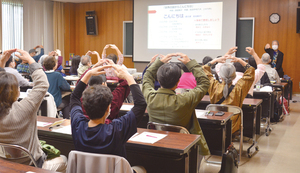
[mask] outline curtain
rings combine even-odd
[[[23,0],[2,0],[2,29],[2,51],[10,49],[15,48],[23,49],[24,46],[23,41]]]
[[[64,3],[62,2],[54,2],[53,9],[53,27],[54,45],[54,50],[58,49],[61,50],[61,55],[64,56]],[[63,61],[63,65],[64,63],[66,61]]]

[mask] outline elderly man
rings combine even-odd
[[[280,84],[281,82],[280,83],[280,78],[277,72],[274,68],[271,67],[270,62],[271,62],[270,55],[268,53],[265,53],[262,55],[262,59],[261,59],[265,67],[266,67],[265,70],[266,71],[271,82],[274,81],[277,83],[275,84]]]
[[[33,58],[37,63],[43,54],[44,56],[44,49],[42,45],[41,45],[34,47],[34,48],[29,50],[29,53],[32,58]],[[37,51],[36,50],[37,48],[41,48],[40,54],[38,55],[36,55]]]
[[[81,65],[80,63],[78,70],[77,68],[78,76],[78,77],[82,77],[81,76],[85,71],[91,67],[92,63],[91,61],[91,57],[87,55],[85,55],[81,57]]]

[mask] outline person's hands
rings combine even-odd
[[[150,65],[152,63],[157,59],[158,55],[157,53],[156,55],[155,55],[151,58]]]
[[[30,64],[34,63],[35,61],[29,54],[28,52],[20,49],[15,50],[21,54],[22,55],[15,54],[15,56],[16,56],[22,60],[28,62]]]
[[[238,47],[232,47],[232,49],[231,47],[225,55],[231,55],[237,51]]]
[[[106,62],[107,64],[112,66],[116,64],[110,59],[104,59],[108,62]]]
[[[236,63],[234,62],[238,62],[242,59],[238,58],[237,58],[233,56],[227,56],[226,59],[231,59],[231,62]]]
[[[270,47],[270,44],[266,44],[265,49],[270,49],[271,45]]]
[[[96,51],[92,51],[92,54],[94,55],[98,55],[100,54]]]
[[[50,56],[54,56],[56,52],[54,51],[52,51],[47,54]]]
[[[55,52],[56,52],[57,56],[61,56],[61,52],[58,48]]]
[[[109,48],[110,44],[108,44],[103,48],[105,49]]]
[[[115,72],[117,76],[118,77],[122,79],[128,79],[129,76],[131,76],[128,72],[126,68],[119,65],[115,65],[111,66],[113,67]]]
[[[230,55],[227,55],[223,56],[219,58],[217,58],[211,61],[211,64],[221,63],[225,63],[227,61],[225,60],[229,58],[228,57],[232,56]]]
[[[43,45],[39,45],[38,47],[40,48],[44,48]]]
[[[181,56],[177,59],[180,61],[184,64],[188,64],[186,63],[190,62],[190,60],[187,55],[186,55],[182,53],[176,53],[177,56]]]
[[[92,53],[93,52],[89,50],[85,55],[90,56]]]
[[[1,57],[0,62],[0,67],[4,68],[6,63],[10,57],[13,52],[16,52],[17,49],[12,49],[4,51]]]
[[[97,76],[102,74],[106,74],[105,73],[104,69],[106,68],[110,68],[113,66],[107,65],[103,66],[99,66],[95,68],[92,68],[89,72],[88,70],[89,75],[93,76]]]
[[[168,63],[172,58],[172,56],[176,56],[176,54],[169,54],[165,56],[163,55],[162,54],[160,61],[164,63]]]
[[[93,68],[91,69],[96,68],[103,65],[104,63],[108,63],[108,59],[101,59],[92,67]],[[109,63],[108,65],[110,65]]]
[[[118,47],[114,44],[110,44],[110,47],[113,49],[118,49]]]
[[[246,47],[246,53],[247,51],[250,55],[254,55],[255,54],[255,50],[254,49],[250,47]]]

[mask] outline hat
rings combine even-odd
[[[30,49],[29,52],[29,54],[35,52],[36,53],[38,52],[34,49]]]

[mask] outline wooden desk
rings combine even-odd
[[[0,159],[0,172],[3,173],[24,173],[30,171],[36,173],[53,173],[55,172],[51,171],[39,168],[33,167],[34,166],[25,165],[17,163],[4,160]]]
[[[200,135],[186,134],[182,134],[173,132],[159,131],[155,130],[145,129],[138,128],[138,133],[147,132],[160,133],[169,135],[154,144],[143,143],[139,142],[128,141],[126,145],[127,159],[131,165],[143,165],[146,169],[148,173],[165,172],[196,172],[197,166],[197,159],[198,147],[196,144],[200,139]],[[50,125],[45,127],[38,127],[38,135],[40,140],[45,140],[49,144],[53,145],[60,150],[62,154],[68,156],[69,152],[75,149],[72,138],[73,135],[54,132],[48,129]],[[45,122],[54,122],[61,119],[54,118],[44,117],[38,116],[37,120]],[[62,126],[70,125],[70,120],[65,120]]]
[[[198,121],[200,125],[211,153],[213,155],[217,155],[222,156],[222,155],[231,143],[232,139],[232,122],[230,118],[233,116],[233,113],[227,112],[222,116],[210,116],[204,115],[202,112],[199,116],[199,110],[196,109],[196,113]],[[217,113],[216,111],[212,111],[212,112]]]

